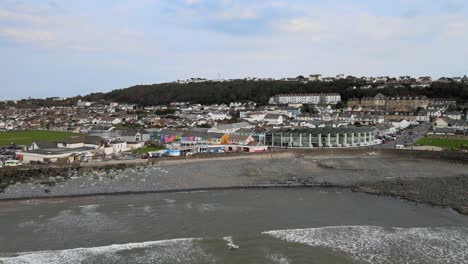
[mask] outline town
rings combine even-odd
[[[275,94],[269,98],[267,105],[252,101],[232,102],[228,104],[204,104],[185,102],[173,102],[162,105],[142,105],[108,101],[87,101],[79,99],[67,105],[51,106],[18,107],[18,101],[7,101],[0,105],[0,124],[1,166],[11,166],[34,164],[96,162],[131,159],[190,156],[219,153],[262,152],[291,148],[404,148],[427,150],[468,150],[468,106],[466,102],[461,104],[452,98],[430,98],[424,95],[410,96],[386,95],[385,91],[405,85],[415,89],[426,89],[435,82],[468,84],[468,77],[442,78],[433,81],[431,77],[413,78],[409,76],[395,77],[363,77],[358,79],[365,85],[349,88],[355,90],[378,90],[377,95],[348,98],[345,102],[339,92]],[[312,74],[307,77],[285,78],[278,81],[297,82],[330,82],[357,77],[341,75],[334,77],[323,77],[319,74]],[[199,78],[175,82],[181,84],[211,82],[228,82],[233,80],[208,80]],[[56,97],[50,100],[60,102],[68,99]],[[248,78],[247,81],[266,81],[260,78]]]

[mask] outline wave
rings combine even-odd
[[[359,261],[378,264],[395,263],[468,263],[468,228],[459,227],[447,228],[387,228],[375,226],[332,226],[328,227],[271,231],[261,233],[289,242],[305,244],[314,247],[318,247],[330,249],[341,254],[346,254]]]
[[[195,242],[202,239],[194,238],[177,239],[123,244],[118,244],[107,246],[87,248],[80,248],[52,251],[27,252],[14,254],[7,256],[0,256],[0,263],[11,264],[22,263],[32,263],[36,264],[49,263],[71,264],[78,263],[209,263],[213,262],[211,257],[202,250]]]

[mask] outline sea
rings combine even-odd
[[[229,263],[315,263],[319,264],[338,263],[468,263],[468,217],[447,208],[428,206],[393,198],[362,194],[336,189],[285,188],[281,189],[250,189],[120,195],[11,201],[0,202],[0,263]]]

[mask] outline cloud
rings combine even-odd
[[[44,31],[40,31],[27,29],[9,28],[0,28],[0,36],[10,38],[17,41],[24,42],[39,42],[45,46],[52,47],[55,40],[55,36],[52,32]]]
[[[137,54],[147,53],[145,55],[154,54],[156,50],[156,45],[152,45],[145,39],[145,35],[142,31],[136,30],[125,26],[121,27],[109,26],[103,23],[100,19],[90,16],[78,15],[63,11],[54,7],[38,9],[31,7],[24,6],[18,7],[16,6],[10,10],[0,9],[0,36],[5,39],[12,41],[45,48],[95,52],[103,51],[108,52],[123,52]]]
[[[4,9],[0,9],[0,21],[13,21],[25,23],[38,24],[44,24],[46,21],[46,19],[42,17],[36,15],[12,11]]]

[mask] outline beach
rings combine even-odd
[[[89,165],[87,170],[69,169],[66,174],[50,176],[32,177],[26,181],[8,186],[0,195],[1,200],[95,195],[104,194],[115,194],[216,189],[283,187],[329,187],[346,188],[358,192],[387,195],[439,206],[448,206],[466,214],[467,203],[468,162],[461,160],[450,160],[417,155],[398,155],[391,152],[362,150],[353,152],[321,153],[284,152],[234,156],[212,157],[193,159],[154,160],[137,163],[129,167],[119,166],[93,167]]]

